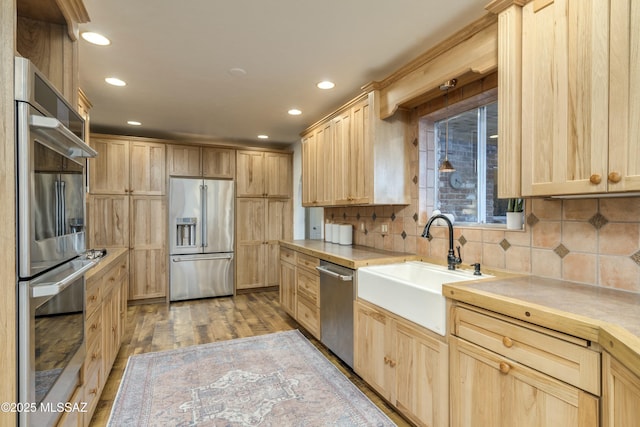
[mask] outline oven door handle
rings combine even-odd
[[[59,294],[77,279],[83,275],[87,271],[95,266],[97,262],[92,262],[86,264],[63,279],[57,282],[45,282],[32,287],[31,290],[31,294],[32,298],[52,296]]]
[[[29,124],[32,129],[59,147],[61,146],[59,141],[61,137],[73,145],[70,148],[63,144],[62,147],[70,158],[96,157],[98,152],[89,146],[80,138],[63,125],[60,121],[55,118],[36,115],[31,115],[29,119]]]

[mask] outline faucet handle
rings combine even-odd
[[[457,255],[458,253],[457,259],[458,260],[456,260],[458,264],[462,262],[461,254],[460,251],[461,247],[458,245],[457,247],[456,245]]]

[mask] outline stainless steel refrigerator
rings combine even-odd
[[[234,182],[226,180],[179,178],[171,178],[169,192],[169,236],[170,300],[175,301],[229,295],[234,293]]]

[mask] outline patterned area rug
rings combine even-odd
[[[219,342],[167,351],[134,355],[130,357],[110,415],[108,426],[325,426],[395,426],[393,422],[382,412],[297,330]]]

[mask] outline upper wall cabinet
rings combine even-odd
[[[315,125],[303,134],[303,206],[328,206],[394,204],[409,204],[409,198],[407,181],[408,161],[405,144],[405,114],[401,110],[388,119],[381,120],[377,112],[378,92],[372,91],[357,98],[336,112]]]
[[[210,178],[233,179],[235,172],[235,150],[223,148],[179,145],[167,145],[167,167],[169,176],[201,177]]]
[[[292,156],[288,153],[282,153],[240,150],[242,151],[237,151],[237,174],[236,178],[237,192],[237,197],[268,197],[287,198],[291,197],[292,189],[291,183],[292,177]]]
[[[640,31],[640,5],[630,0],[533,0],[520,9],[519,1],[491,3],[515,3],[501,12],[500,44],[505,49],[499,54],[501,75],[513,75],[520,68],[521,80],[514,78],[507,82],[500,81],[500,92],[514,94],[511,99],[500,98],[501,115],[505,110],[513,118],[520,112],[521,124],[522,196],[542,196],[634,191],[640,190],[640,127],[636,124],[640,109],[640,58],[637,54]],[[500,127],[501,143],[517,152],[519,122],[517,118]],[[507,39],[509,34],[516,34],[521,24],[521,49],[516,45],[518,38]],[[522,94],[519,106],[517,94]]]

